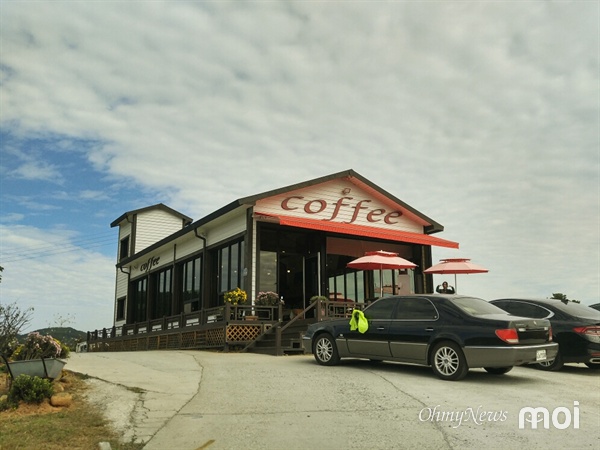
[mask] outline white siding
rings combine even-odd
[[[242,210],[238,215],[228,218],[227,222],[220,223],[217,227],[209,228],[206,233],[207,241],[207,245],[211,245],[216,244],[235,235],[246,231],[246,211]]]
[[[131,229],[132,225],[129,221],[124,221],[119,224],[119,240],[123,239],[131,234]]]
[[[117,298],[127,297],[128,278],[128,274],[124,273],[119,269],[117,269],[116,272],[115,298],[114,302],[113,315],[113,321],[115,326],[118,326],[124,324],[125,320],[117,322],[116,318]],[[126,298],[126,307],[129,299]]]
[[[115,301],[119,298],[123,297],[127,295],[127,291],[128,277],[126,273],[121,272],[121,270],[117,269],[116,274],[116,280]]]
[[[185,236],[184,240],[180,240],[177,242],[176,253],[176,259],[179,260],[199,251],[199,250],[203,249],[204,244],[202,239],[198,238],[192,231]]]
[[[137,214],[135,244],[134,253],[137,253],[166,237],[182,229],[183,225],[182,219],[162,210],[156,209]]]
[[[206,240],[206,245],[209,246],[219,243],[233,236],[237,235],[246,231],[246,213],[245,210],[233,215],[229,215],[226,220],[220,220],[218,224],[212,224],[208,227],[198,230],[198,234],[203,236]],[[185,237],[178,239],[176,250],[176,259],[180,260],[203,249],[204,243],[202,239],[196,236],[192,229]]]

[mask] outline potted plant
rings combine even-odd
[[[230,291],[229,291],[224,294],[224,302],[232,305],[236,305],[240,304],[245,303],[247,299],[247,295],[245,291],[238,287]]]
[[[27,338],[23,344],[19,345],[12,355],[13,362],[6,361],[11,375],[14,378],[22,374],[44,378],[59,378],[66,362],[56,358],[63,356],[68,357],[68,349],[64,348],[59,341],[48,335],[42,335],[36,331],[28,334]]]
[[[270,291],[265,292],[259,292],[255,301],[255,305],[262,306],[277,306],[284,301],[282,301],[277,293]]]

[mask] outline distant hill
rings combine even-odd
[[[49,335],[58,340],[63,344],[67,345],[70,349],[74,351],[77,343],[87,339],[87,333],[70,327],[49,327],[51,328],[46,328],[35,330],[42,335]],[[24,342],[28,333],[18,336],[19,342]]]

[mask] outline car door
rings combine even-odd
[[[383,358],[391,356],[388,339],[389,325],[397,300],[396,298],[381,298],[364,310],[364,314],[369,324],[368,330],[364,333],[357,331],[353,331],[347,334],[347,344],[348,350],[351,355],[367,357],[379,357]]]
[[[427,360],[427,356],[429,341],[439,325],[439,313],[431,301],[425,297],[409,297],[400,299],[396,308],[389,327],[390,350],[392,357],[407,362],[424,364]]]

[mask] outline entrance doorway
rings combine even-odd
[[[279,294],[284,300],[286,309],[304,309],[304,288],[303,284],[304,274],[303,259],[302,255],[283,253],[279,255],[279,272],[278,276],[279,282]]]
[[[258,277],[258,291],[273,291],[283,298],[285,310],[304,310],[309,304],[310,298],[320,293],[320,268],[321,264],[320,249],[323,237],[318,233],[274,228],[265,224],[259,228],[260,244],[260,255]]]

